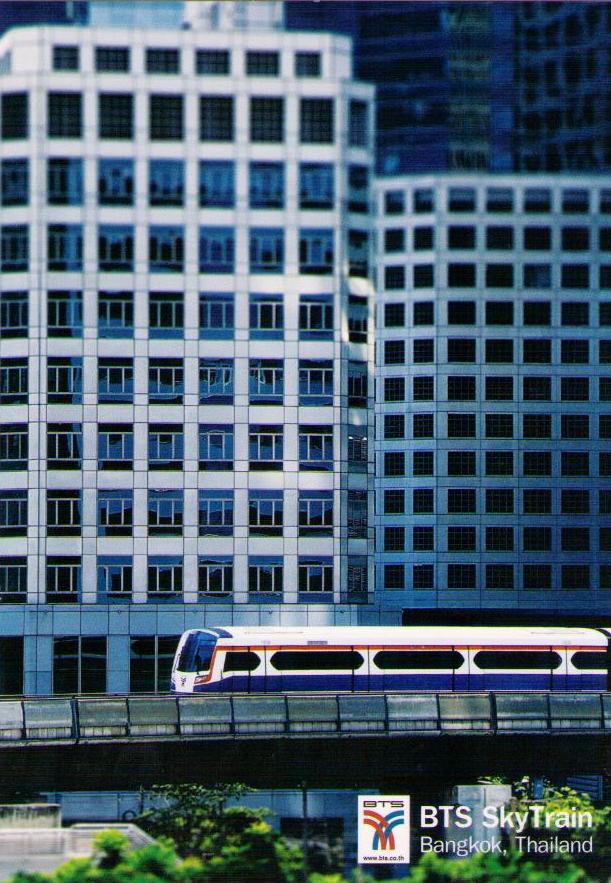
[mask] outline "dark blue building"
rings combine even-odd
[[[23,2],[23,0],[3,0],[0,4],[0,34],[12,27],[18,26],[42,24],[85,24],[88,19],[88,2],[79,2],[79,0],[65,0],[65,2]]]

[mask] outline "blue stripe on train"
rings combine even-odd
[[[296,691],[303,692],[353,692],[394,690],[419,691],[453,691],[461,692],[495,690],[544,690],[565,691],[606,690],[607,681],[606,674],[576,674],[519,673],[485,673],[448,675],[435,673],[372,675],[309,675],[305,674],[258,676],[235,675],[216,682],[196,686],[193,692],[230,692],[277,693]]]

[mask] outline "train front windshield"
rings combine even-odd
[[[217,636],[210,633],[202,632],[196,632],[189,635],[181,651],[178,666],[179,671],[185,673],[199,673],[208,671],[217,640]]]

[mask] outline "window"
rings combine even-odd
[[[165,206],[182,206],[184,195],[184,164],[182,160],[166,160],[157,159],[149,161],[149,204],[156,207]]]
[[[417,264],[413,266],[413,284],[414,288],[425,288],[434,286],[434,265],[430,264]]]
[[[589,304],[581,302],[562,302],[561,307],[561,322],[563,326],[585,326],[589,325]]]
[[[3,159],[0,165],[1,205],[6,207],[10,206],[27,205],[29,200],[29,163],[27,159]]]
[[[403,214],[405,210],[405,200],[403,191],[397,190],[387,190],[384,194],[384,210],[386,215]]]
[[[284,332],[284,310],[282,294],[251,294],[249,300],[250,339],[269,339],[282,340]]]
[[[448,338],[447,343],[447,358],[448,362],[453,362],[458,363],[465,362],[475,362],[476,358],[476,342],[475,338]]]
[[[144,692],[166,692],[169,684],[175,651],[180,637],[176,636],[150,636],[130,638],[130,653],[129,676],[130,693]]]
[[[184,316],[183,293],[167,292],[149,292],[149,336],[153,339],[181,338],[183,334]]]
[[[82,453],[82,428],[80,423],[47,423],[47,469],[80,469]]]
[[[80,490],[47,490],[47,536],[79,536],[81,531],[82,518],[81,514],[82,506]]]
[[[298,514],[299,536],[331,536],[333,532],[333,492],[321,490],[299,490]]]
[[[413,438],[432,438],[434,434],[434,415],[429,413],[419,414],[413,414],[412,420],[413,422]]]
[[[432,489],[426,488],[417,488],[413,490],[412,497],[413,514],[432,514],[434,511],[434,494]]]
[[[232,208],[235,200],[234,183],[234,161],[210,160],[202,160],[199,164],[199,203],[201,207]]]
[[[514,551],[514,532],[513,527],[486,527],[485,537],[486,551]]]
[[[301,209],[332,209],[334,205],[334,168],[332,164],[307,162],[299,164],[299,205]]]
[[[284,98],[266,97],[254,97],[250,97],[250,142],[271,143],[277,143],[284,141]]]
[[[434,305],[433,301],[416,301],[413,306],[413,323],[415,326],[428,325],[432,325],[434,322]]]
[[[465,413],[448,413],[447,418],[447,428],[448,438],[470,438],[476,436],[476,418],[475,414]]]
[[[82,580],[80,557],[60,556],[47,556],[46,563],[46,603],[80,603]]]
[[[366,102],[355,100],[351,100],[349,104],[349,115],[348,142],[350,146],[359,147],[366,147],[369,141],[368,108]]]
[[[562,191],[562,212],[567,213],[587,213],[589,210],[589,194],[587,190],[582,189],[571,188]]]
[[[348,536],[355,538],[367,538],[368,520],[368,514],[367,491],[349,490],[347,497],[347,518]]]
[[[28,400],[28,358],[0,358],[0,405],[13,404],[27,404]]]
[[[250,273],[282,273],[284,265],[284,232],[283,228],[262,227],[250,228]]]
[[[202,95],[200,99],[200,140],[217,142],[232,141],[234,137],[234,111],[233,98],[229,96],[210,96]]]
[[[196,74],[219,75],[226,75],[230,73],[230,53],[226,50],[212,50],[196,49]]]
[[[514,248],[514,231],[513,227],[503,226],[490,226],[486,228],[486,248],[491,249],[507,250]]]
[[[611,414],[604,414],[599,416],[599,439],[607,439],[611,438]]]
[[[199,424],[199,469],[207,471],[233,470],[234,446],[234,435],[233,426],[229,424]]]
[[[384,476],[403,476],[405,473],[405,453],[401,451],[384,452]]]
[[[28,429],[27,424],[18,424],[2,423],[0,426],[0,471],[25,471],[28,467]]]
[[[384,527],[384,552],[400,551],[404,551],[405,543],[404,535],[405,531],[404,527]]]
[[[589,491],[580,489],[561,489],[561,510],[562,514],[588,514],[590,511],[590,506]]]
[[[82,134],[82,94],[75,92],[49,92],[48,96],[47,115],[47,131],[48,137],[71,138],[80,138]]]
[[[204,273],[234,273],[234,254],[235,232],[233,227],[200,227],[199,234],[199,272]]]
[[[131,536],[133,529],[133,491],[129,489],[107,490],[98,489],[97,514],[98,536]]]
[[[28,526],[28,494],[27,490],[6,490],[2,489],[0,492],[0,537],[19,536],[26,537]]]
[[[513,489],[501,488],[488,488],[486,491],[486,513],[495,514],[510,514],[514,512],[514,493]]]
[[[561,588],[571,590],[590,589],[590,565],[561,565]]]
[[[318,98],[300,98],[300,140],[301,144],[324,143],[329,144],[334,142],[334,105],[332,99]]]
[[[233,535],[234,515],[234,495],[233,490],[206,490],[198,490],[198,520],[200,536],[229,536]]]
[[[388,340],[384,342],[384,365],[401,365],[405,363],[405,340]]]
[[[183,584],[183,569],[182,558],[175,556],[151,556],[148,560],[148,576],[147,581],[148,599],[152,601],[163,601],[180,600],[182,596]]]
[[[590,246],[590,241],[589,228],[582,226],[572,226],[568,227],[562,227],[561,232],[561,246],[563,251],[587,251]]]
[[[127,338],[133,336],[133,293],[125,291],[99,291],[98,296],[98,333],[101,338]],[[82,295],[78,303],[80,316],[82,316]],[[77,294],[68,292],[65,294]]]
[[[384,286],[385,290],[395,290],[405,288],[405,268],[402,266],[386,266],[384,269]]]
[[[182,359],[157,359],[149,358],[148,385],[149,403],[162,402],[168,404],[182,404],[184,391],[184,372]]]
[[[524,551],[551,551],[551,527],[525,527],[523,531],[523,545]]]
[[[525,250],[542,250],[546,251],[551,249],[551,228],[547,226],[525,226],[523,233],[523,246]]]
[[[134,136],[134,95],[126,93],[116,93],[100,93],[98,101],[98,123],[99,139],[104,140],[131,140]]]
[[[183,95],[151,94],[149,98],[149,134],[150,140],[181,140],[184,134],[183,113]]]
[[[561,475],[566,476],[589,476],[590,472],[589,465],[589,452],[571,451],[563,451],[561,454]]]
[[[486,264],[486,286],[491,288],[506,287],[512,287],[514,283],[514,270],[512,264]]]
[[[233,376],[234,372],[233,359],[199,359],[199,404],[233,404],[234,383]]]
[[[184,230],[182,226],[165,226],[158,225],[149,227],[149,273],[182,272],[184,268]]]
[[[356,277],[367,277],[369,272],[368,253],[369,233],[359,230],[348,230],[348,266],[349,276]]]
[[[447,534],[447,550],[459,552],[475,551],[476,545],[476,531],[474,527],[448,527]]]
[[[523,414],[523,438],[551,438],[551,431],[552,423],[550,414]]]
[[[282,536],[284,500],[282,490],[249,490],[249,535],[254,536]]]
[[[551,475],[551,451],[526,451],[523,456],[523,472],[525,476],[540,475]]]
[[[4,291],[0,293],[0,338],[12,338],[27,337],[28,333],[28,291]]]
[[[81,271],[83,267],[83,230],[81,224],[53,224],[47,226],[47,270],[52,271]]]
[[[447,589],[471,589],[476,587],[476,569],[475,565],[467,564],[448,564],[447,569]]]
[[[58,71],[75,71],[79,69],[79,46],[63,46],[57,45],[53,47],[53,70]]]
[[[561,287],[571,289],[585,289],[589,288],[590,281],[589,276],[589,264],[563,264],[561,267]]]
[[[362,165],[350,164],[348,168],[348,209],[353,212],[360,213],[367,213],[369,210],[369,171],[367,167]]]
[[[476,240],[476,230],[475,226],[451,225],[448,228],[448,248],[453,249],[474,249]]]
[[[524,514],[551,514],[551,490],[547,489],[525,489],[523,492],[523,508]]]
[[[523,399],[526,401],[551,401],[551,377],[536,376],[523,376]]]
[[[611,363],[611,341],[604,339],[599,341],[599,364],[607,364]]]
[[[611,377],[607,376],[599,377],[599,401],[611,401]]]
[[[514,208],[514,198],[513,191],[509,188],[492,187],[487,189],[486,194],[486,210],[489,212],[512,212]]]
[[[390,378],[384,378],[384,401],[388,402],[405,401],[405,377],[392,377]]]
[[[98,201],[100,205],[120,206],[127,205],[133,205],[134,199],[134,164],[132,159],[100,159],[98,163]]]
[[[413,377],[413,401],[430,401],[434,400],[434,377],[430,376],[418,375]]]
[[[434,362],[434,340],[422,338],[413,340],[413,361],[415,364],[426,363]]]
[[[295,76],[300,77],[321,77],[321,55],[317,52],[296,52],[295,57]]]
[[[129,72],[130,66],[130,49],[126,47],[95,47],[95,68],[97,72]]]
[[[298,589],[300,594],[310,595],[314,594],[333,593],[333,557],[319,557],[299,556],[298,569]],[[278,667],[278,656],[285,656],[289,654],[275,654],[275,667]],[[339,661],[333,661],[332,666],[343,667]],[[289,667],[297,667],[293,664]],[[308,660],[310,655],[308,652]]]
[[[249,401],[250,405],[263,404],[282,404],[284,391],[284,364],[282,359],[251,359],[249,363]]]
[[[284,208],[284,164],[273,162],[250,162],[249,167],[249,202],[250,208]]]
[[[127,601],[131,601],[132,593],[132,575],[133,569],[131,556],[97,556],[97,600],[101,603]]]
[[[485,451],[485,470],[487,476],[496,475],[513,475],[513,451]]]
[[[0,101],[1,114],[0,115],[0,133],[2,140],[6,140],[23,139],[28,138],[29,129],[28,108],[28,93],[24,92],[20,93],[8,93],[2,94]]]
[[[414,552],[419,551],[434,551],[434,528],[430,526],[417,526],[412,528],[412,549]]]
[[[476,501],[475,490],[471,488],[457,488],[453,489],[448,489],[448,504],[447,509],[448,513],[475,513],[476,509]]]
[[[299,425],[299,469],[310,471],[316,470],[331,471],[333,467],[333,427],[328,425],[317,425],[313,426]]]
[[[248,560],[248,588],[250,596],[269,595],[275,594],[281,596],[283,588],[283,571],[282,558],[273,556],[250,556]]]
[[[504,401],[513,399],[513,377],[509,376],[489,376],[485,378],[486,391],[485,396],[487,401]]]
[[[419,450],[413,452],[413,461],[412,472],[414,476],[433,475],[434,467],[434,455],[433,451]]]
[[[217,597],[226,597],[233,592],[233,561],[231,557],[215,556],[199,556],[198,561],[198,593],[200,601],[205,601]]]
[[[448,324],[453,325],[471,325],[475,324],[476,318],[476,308],[475,301],[448,301]]]
[[[564,364],[587,364],[589,361],[589,341],[586,339],[581,339],[571,340],[565,339],[561,341],[561,362]]]
[[[474,189],[470,188],[456,188],[450,188],[448,196],[448,210],[451,212],[470,212],[476,210],[476,194]]]
[[[447,451],[447,472],[449,476],[466,475],[476,475],[476,454],[472,451]]]
[[[413,231],[413,244],[414,250],[429,250],[433,248],[435,240],[434,235],[434,228],[427,226],[416,226]]]
[[[129,424],[98,424],[98,468],[104,470],[131,470],[133,466],[133,426]]]
[[[485,358],[487,363],[513,363],[513,340],[504,338],[502,339],[487,339],[485,342]]]
[[[148,438],[148,449],[149,469],[156,470],[181,470],[183,465],[184,447],[184,437],[182,424],[150,424]]]
[[[332,229],[302,228],[299,232],[299,272],[305,274],[332,274],[334,267],[334,246]]]
[[[551,191],[547,188],[525,188],[524,195],[524,211],[532,213],[547,213],[551,211]]]
[[[384,564],[384,589],[397,590],[405,588],[404,565],[402,564]]]
[[[47,163],[47,201],[49,205],[81,205],[83,201],[83,185],[82,158],[48,158]]]
[[[551,288],[551,265],[547,264],[524,264],[523,271],[523,285],[526,288],[541,289],[547,289]]]
[[[561,438],[589,438],[589,414],[563,414],[561,417]]]
[[[523,305],[523,319],[524,325],[534,325],[549,326],[551,323],[551,303],[548,301],[525,301]]]
[[[147,73],[160,73],[171,74],[180,72],[180,54],[177,49],[159,48],[147,48],[145,52],[145,68]]]
[[[551,363],[551,340],[540,338],[527,338],[523,340],[523,363],[534,364],[538,363],[543,364]]]
[[[21,603],[26,601],[27,595],[27,558],[19,556],[12,556],[8,557],[0,557],[0,603]],[[3,659],[3,670],[6,671],[6,661]],[[18,692],[22,692],[21,687]]]
[[[332,360],[299,359],[299,404],[303,406],[320,406],[333,404],[333,364]]]
[[[247,75],[263,76],[278,76],[280,72],[280,58],[278,52],[270,51],[246,51],[246,71]]]
[[[148,536],[182,536],[184,507],[183,490],[148,490]]]
[[[27,225],[2,225],[0,229],[0,271],[5,272],[20,272],[27,271],[29,258],[29,234]]]
[[[368,298],[349,294],[348,316],[349,341],[356,343],[366,343],[367,339],[369,312]]]
[[[348,462],[348,472],[365,472],[368,460],[368,439],[366,430],[361,427],[349,426],[348,431],[348,442],[347,446]]]
[[[405,491],[401,489],[389,489],[384,491],[384,514],[405,514]]]
[[[229,339],[233,338],[234,318],[234,295],[230,293],[220,293],[201,293],[199,297],[199,336],[203,339]]]
[[[82,404],[82,380],[83,376],[82,357],[47,357],[47,399],[50,404],[60,403],[75,404]]]
[[[120,272],[133,271],[134,265],[134,230],[132,225],[100,225],[98,229],[98,256],[99,270],[109,272]]]
[[[107,637],[53,637],[53,694],[102,693],[106,692],[107,648]]]

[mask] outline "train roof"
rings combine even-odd
[[[583,628],[492,626],[475,627],[463,626],[345,626],[271,627],[223,626],[202,629],[218,633],[219,638],[233,639],[245,644],[249,642],[276,644],[280,643],[303,644],[367,644],[378,645],[390,643],[470,645],[503,644],[520,644],[526,642],[530,645],[547,646],[551,644],[606,646],[606,635],[594,628]]]

